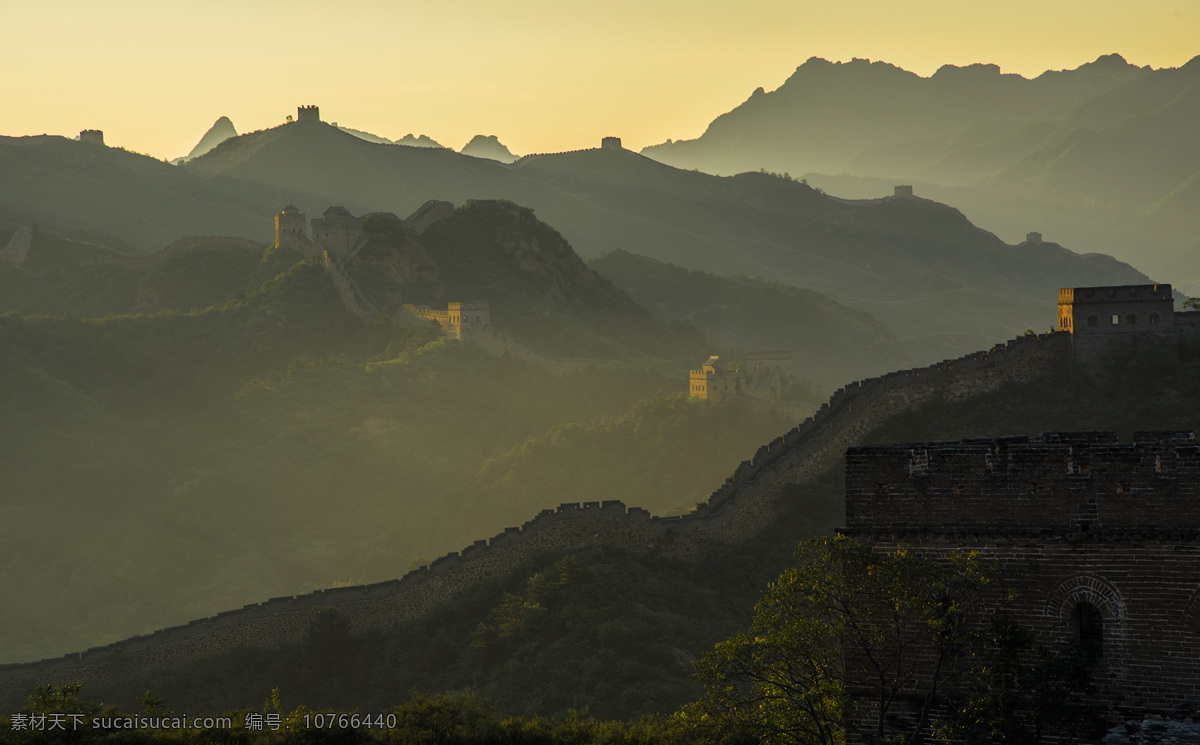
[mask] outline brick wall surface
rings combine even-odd
[[[1063,648],[1079,637],[1072,611],[1085,602],[1100,612],[1103,653],[1096,671],[1098,697],[1114,723],[1133,715],[1196,716],[1200,711],[1200,451],[1191,433],[1138,432],[1131,443],[1122,443],[1110,432],[1076,432],[1027,437],[851,448],[847,454],[847,518],[844,533],[867,540],[882,552],[902,547],[928,552],[975,551],[998,566],[1016,595],[1012,614],[1050,648]],[[870,718],[871,707],[863,702],[858,715]]]

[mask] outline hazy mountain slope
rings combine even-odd
[[[199,157],[215,147],[226,139],[237,136],[237,132],[232,122],[227,117],[222,116],[215,122],[191,151],[185,156],[185,160]]]
[[[444,146],[430,138],[426,135],[422,134],[417,137],[410,133],[395,141],[395,144],[419,147],[444,148]]]
[[[1127,267],[1082,261],[1038,262],[1026,269],[1023,255],[970,224],[957,211],[919,199],[849,204],[795,182],[754,173],[724,179],[672,168],[628,151],[599,149],[528,157],[508,166],[445,152],[369,145],[317,123],[297,123],[254,135],[270,143],[230,141],[188,167],[313,194],[366,209],[388,209],[404,214],[432,195],[453,200],[498,194],[535,208],[539,217],[556,226],[585,258],[619,247],[683,266],[726,274],[749,273],[837,295],[853,306],[855,300],[910,300],[957,287],[999,296],[1012,293],[1051,307],[1059,286],[1137,281],[1141,275]],[[973,338],[945,337],[940,318],[929,317],[915,329],[892,329],[899,337],[926,336],[914,348],[937,359],[976,348],[994,336],[990,322]],[[954,326],[973,315],[969,302],[960,308]],[[1022,317],[1005,335],[1029,328]]]
[[[193,172],[144,156],[118,149],[52,136],[0,137],[0,215],[19,224],[34,224],[49,229],[82,228],[107,232],[144,247],[161,247],[182,236],[222,234],[266,238],[271,234],[270,215],[286,202],[282,192],[276,189],[219,178],[198,179]]]
[[[692,322],[722,349],[746,351],[783,349],[793,351],[798,376],[830,390],[847,380],[863,378],[906,366],[912,362],[884,325],[864,312],[842,305],[816,292],[742,276],[728,278],[682,268],[618,250],[591,260],[590,265],[662,319]]]
[[[741,106],[716,118],[697,140],[669,142],[644,149],[645,154],[672,165],[725,174],[764,168],[801,173],[812,171],[835,173],[842,170],[849,159],[864,148],[949,136],[972,124],[998,120],[1037,122],[1059,119],[1068,114],[1074,106],[1102,92],[1147,73],[1128,64],[1117,55],[1110,55],[1071,71],[1044,74],[1033,80],[1002,74],[996,65],[944,66],[927,79],[883,62],[857,59],[847,63],[832,63],[815,57],[808,60],[777,90],[767,94],[760,87]]]
[[[347,127],[336,127],[341,131],[352,135],[366,141],[378,144],[394,144],[392,140],[367,132]]]
[[[504,163],[511,163],[518,158],[502,144],[495,135],[477,135],[462,148],[461,153],[465,155],[489,159]]]
[[[1194,124],[1200,117],[1200,58],[1187,67],[1154,74],[1112,93],[1065,120],[1047,146],[998,174],[989,185],[1002,189],[1019,189],[1053,201],[1079,200],[1102,209],[1134,214],[1170,193],[1200,169],[1200,134]]]
[[[757,92],[741,106],[715,119],[701,138],[649,147],[642,152],[666,163],[720,173],[763,168],[805,176],[812,183],[845,197],[876,197],[888,194],[895,183],[916,184],[918,194],[954,205],[977,224],[1012,241],[1034,229],[1077,251],[1101,251],[1133,263],[1160,281],[1173,281],[1187,292],[1200,292],[1192,266],[1200,230],[1200,202],[1186,200],[1185,182],[1197,171],[1200,145],[1196,131],[1200,58],[1177,69],[1136,68],[1114,54],[1070,70],[1047,72],[1031,80],[1000,73],[994,66],[944,67],[929,78],[920,78],[886,64],[858,60],[838,65],[811,59],[774,93]],[[1181,208],[1168,211],[1153,208],[1170,193]],[[848,182],[839,173],[877,180]]]
[[[1001,296],[1011,294],[1049,303],[1060,285],[1119,283],[1140,275],[1125,266],[1102,272],[1080,260],[1023,268],[1018,256],[994,236],[971,225],[958,211],[918,199],[847,203],[790,180],[757,173],[725,178],[675,169],[626,150],[599,149],[528,157],[509,165],[434,149],[371,144],[323,123],[303,121],[234,138],[170,174],[146,173],[145,198],[126,200],[120,213],[134,225],[175,181],[205,197],[230,183],[230,210],[279,196],[250,231],[231,230],[235,235],[269,235],[271,214],[290,202],[314,216],[331,204],[341,204],[358,214],[379,210],[407,215],[432,197],[462,203],[469,199],[504,198],[533,208],[540,219],[554,225],[584,258],[621,248],[683,266],[726,274],[753,274],[839,296],[852,305],[855,300],[913,300],[954,287]],[[915,329],[893,329],[899,337],[923,334],[939,358],[969,351],[994,336],[990,327],[971,341],[940,336],[939,318],[929,317]],[[51,167],[47,179],[69,179],[72,173]],[[55,217],[60,221],[77,220],[80,216],[68,211]],[[249,192],[254,197],[240,204],[235,195]],[[1020,322],[1007,332],[1019,332],[1028,327]]]

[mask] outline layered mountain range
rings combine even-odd
[[[1157,69],[1133,66],[1114,53],[1072,70],[1047,72],[1033,79],[1002,73],[996,65],[944,66],[927,79],[885,63],[860,60],[840,64],[811,58],[775,91],[756,90],[742,105],[716,118],[701,137],[648,147],[643,153],[668,164],[720,174],[762,169],[792,173],[842,196],[862,198],[884,196],[898,180],[916,185],[916,193],[956,206],[975,222],[1012,240],[1037,230],[1078,251],[1101,251],[1132,262],[1164,281],[1168,278],[1193,292],[1200,291],[1200,275],[1194,265],[1200,222],[1200,133],[1194,125],[1200,112],[1200,57],[1179,68]]]
[[[919,363],[987,347],[994,339],[1049,325],[1058,287],[1148,281],[1143,273],[1102,255],[1081,256],[1053,243],[1010,245],[974,225],[954,208],[920,198],[894,198],[856,202],[835,198],[801,182],[754,172],[723,178],[671,167],[619,147],[525,157],[509,165],[444,150],[372,143],[317,121],[301,121],[232,138],[180,168],[130,153],[53,137],[0,139],[0,158],[23,166],[0,171],[0,218],[54,228],[102,230],[153,248],[187,235],[232,235],[264,240],[270,238],[273,214],[290,202],[312,215],[340,203],[356,214],[380,211],[408,214],[432,197],[463,204],[467,199],[502,198],[533,208],[539,218],[554,226],[585,259],[619,248],[687,268],[727,275],[746,274],[822,292],[846,304],[880,315]]]

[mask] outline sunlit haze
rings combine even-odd
[[[0,135],[75,134],[83,128],[102,129],[109,144],[165,158],[186,154],[218,117],[228,116],[240,132],[276,126],[300,104],[319,104],[323,119],[393,139],[421,132],[456,150],[477,133],[494,134],[516,154],[593,147],[604,135],[619,135],[634,150],[670,138],[696,138],[713,118],[737,105],[759,86],[774,90],[811,55],[841,62],[864,56],[929,76],[942,64],[996,63],[1006,72],[1034,76],[1048,69],[1068,69],[1115,51],[1137,66],[1176,67],[1200,52],[1200,0],[1120,0],[963,3],[956,0],[811,2],[682,0],[581,2],[461,0],[444,4],[355,0],[339,3],[271,0],[187,2],[115,0],[107,2],[0,0],[0,101]]]

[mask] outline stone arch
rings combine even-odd
[[[1069,642],[1074,640],[1073,624],[1077,607],[1081,604],[1089,604],[1098,610],[1103,620],[1103,652],[1105,659],[1114,660],[1124,658],[1129,625],[1129,612],[1123,596],[1117,587],[1102,577],[1092,574],[1073,576],[1060,584],[1047,598],[1045,614],[1050,626],[1052,636],[1056,641]]]

